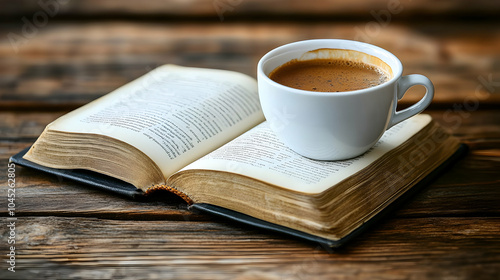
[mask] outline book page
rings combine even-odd
[[[67,132],[106,135],[127,143],[141,150],[157,164],[166,177],[198,158],[208,153],[264,120],[260,106],[255,79],[239,73],[221,70],[182,67],[173,65],[165,65],[154,70],[142,77],[60,118],[49,125],[50,129]],[[134,159],[129,159],[132,165]]]
[[[427,115],[417,115],[397,125],[386,131],[377,144],[364,154],[352,159],[336,161],[318,161],[303,157],[285,146],[271,130],[267,122],[261,124],[220,148],[182,169],[182,170],[197,169],[202,169],[224,171],[247,176],[294,191],[306,193],[319,193],[361,170],[392,149],[402,144],[431,121],[431,117]]]

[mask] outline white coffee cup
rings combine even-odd
[[[379,47],[369,44],[355,41],[334,39],[321,39],[295,42],[273,49],[261,58],[258,64],[257,72],[259,96],[264,114],[272,129],[285,144],[299,154],[309,158],[320,160],[338,160],[350,158],[360,155],[368,150],[378,141],[385,131],[394,125],[422,111],[430,104],[434,94],[434,88],[432,83],[427,77],[417,74],[402,76],[403,68],[399,59],[391,53]],[[392,77],[386,82],[376,86],[353,91],[337,92],[328,92],[306,91],[285,86],[271,80],[268,76],[272,70],[293,59],[313,59],[318,57],[307,53],[319,49],[329,49],[352,50],[378,58],[391,68]],[[406,91],[414,85],[423,85],[426,89],[425,96],[415,104],[401,111],[396,111],[397,101],[402,98]],[[354,61],[360,57],[352,57]]]

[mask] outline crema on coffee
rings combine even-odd
[[[331,50],[331,54],[343,54],[341,55],[333,55],[325,57],[324,53],[329,53],[327,48],[309,52],[308,55],[315,52],[319,52],[323,55],[312,56],[312,59],[294,59],[276,68],[269,74],[269,78],[276,82],[286,86],[307,91],[330,92],[341,92],[350,91],[373,87],[381,84],[391,79],[391,73],[387,73],[388,65],[376,65],[384,62],[375,60],[376,58],[366,54],[349,50]],[[372,64],[366,63],[362,60],[370,61],[370,58],[376,62]],[[343,52],[348,52],[350,56],[344,55]],[[357,61],[357,57],[363,57]],[[352,55],[353,51],[358,54]]]

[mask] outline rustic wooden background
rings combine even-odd
[[[0,6],[0,167],[2,222],[0,229],[0,279],[354,279],[498,279],[500,272],[500,40],[500,1],[439,1],[383,0],[320,1],[208,0],[177,1],[161,0],[126,1],[110,0],[73,1],[69,0],[15,1],[1,0]],[[8,272],[7,186],[7,168],[8,158],[33,142],[47,124],[59,116],[112,90],[165,63],[235,70],[255,76],[257,60],[270,49],[289,42],[314,38],[339,38],[361,40],[389,49],[402,60],[406,74],[419,73],[428,76],[435,83],[436,97],[427,112],[472,148],[468,156],[384,221],[343,248],[333,251],[313,244],[235,224],[213,217],[189,212],[179,200],[144,202],[130,201],[55,177],[16,166],[16,273]],[[402,107],[411,104],[423,94],[417,86],[402,100]]]

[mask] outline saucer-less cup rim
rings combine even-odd
[[[434,95],[434,87],[431,81],[427,77],[417,74],[402,76],[403,68],[401,61],[392,53],[380,47],[366,43],[357,41],[341,39],[314,39],[290,43],[276,48],[270,51],[262,57],[258,63],[257,72],[258,78],[263,80],[270,85],[281,90],[285,90],[291,94],[323,97],[330,96],[348,96],[359,95],[372,92],[385,87],[390,87],[396,84],[397,92],[396,98],[391,116],[388,124],[387,129],[404,120],[424,110],[431,102]],[[379,58],[391,68],[392,72],[392,76],[390,80],[381,84],[376,86],[352,91],[326,92],[309,91],[288,87],[271,80],[268,76],[271,71],[289,61],[290,59],[282,61],[273,67],[269,67],[266,65],[274,59],[279,59],[280,56],[288,57],[289,54],[293,53],[292,57],[300,58],[304,53],[322,48],[352,50],[364,53]],[[421,85],[426,88],[426,92],[423,98],[411,106],[401,111],[396,110],[397,100],[401,99],[408,89],[416,85]]]
[[[312,40],[305,40],[287,44],[276,48],[270,51],[262,57],[258,63],[257,71],[259,78],[265,79],[269,83],[276,87],[284,89],[291,93],[302,95],[331,96],[332,95],[356,95],[363,94],[376,89],[380,87],[384,87],[397,81],[402,75],[403,67],[400,61],[395,55],[384,49],[377,46],[366,43],[351,40],[337,39],[316,39]],[[330,92],[324,92],[303,90],[289,87],[278,83],[269,78],[269,73],[277,67],[272,67],[272,69],[265,69],[266,65],[270,59],[274,58],[278,55],[286,54],[290,52],[297,52],[299,55],[311,51],[318,49],[317,45],[335,45],[334,49],[352,50],[368,54],[379,58],[387,64],[388,64],[392,71],[392,77],[387,81],[379,85],[373,87],[350,91]],[[279,66],[287,62],[286,61],[278,65]]]

